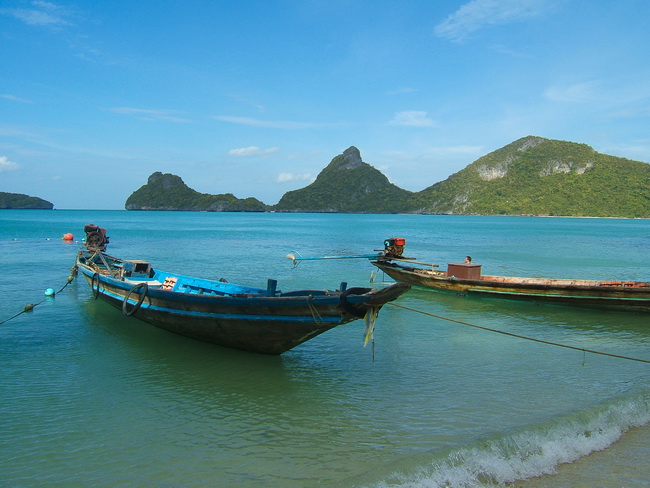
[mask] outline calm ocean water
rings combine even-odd
[[[120,257],[148,259],[158,268],[265,287],[267,278],[277,278],[280,289],[336,288],[342,280],[353,286],[368,286],[374,268],[365,260],[305,261],[294,270],[285,256],[295,250],[305,256],[362,254],[381,248],[385,237],[406,237],[408,256],[445,265],[471,255],[489,274],[650,280],[650,220],[376,215],[255,214],[100,211],[34,211],[0,210],[0,322],[21,311],[27,303],[38,303],[34,310],[0,325],[0,486],[145,487],[493,487],[512,483],[519,488],[562,487],[646,488],[650,480],[650,365],[513,338],[391,306],[384,307],[377,322],[374,347],[363,347],[363,323],[357,322],[337,328],[277,358],[219,348],[174,335],[122,315],[120,311],[92,299],[88,285],[77,279],[54,298],[44,297],[45,288],[60,289],[65,283],[78,246],[59,239],[67,231],[81,239],[84,223],[106,226],[111,239],[109,252]],[[453,295],[414,289],[397,302],[431,314],[545,340],[635,358],[650,360],[650,317],[639,314],[597,311]]]

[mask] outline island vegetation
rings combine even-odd
[[[570,216],[650,218],[650,164],[598,153],[588,145],[547,139],[539,137],[526,137],[482,157],[458,173],[417,193],[415,200],[415,211],[423,213],[452,214]]]
[[[363,162],[359,150],[355,147],[350,147],[340,155],[334,158],[326,168],[321,172],[313,183],[303,189],[287,192],[273,208],[277,211],[290,212],[329,212],[352,213],[388,213],[411,212],[413,193],[400,188],[393,184],[379,171],[368,164]]]
[[[353,146],[334,158],[307,187],[285,193],[276,205],[267,205],[255,198],[239,199],[232,194],[210,195],[197,192],[186,186],[178,176],[156,172],[150,176],[147,184],[133,193],[125,203],[128,210],[270,211],[287,212],[388,213],[605,217],[650,218],[650,164],[598,153],[588,145],[533,136],[528,136],[483,156],[455,174],[418,192],[404,190],[393,184],[377,169],[362,161],[360,151]]]
[[[23,194],[0,192],[0,209],[53,209],[54,205],[50,202],[40,198]]]
[[[170,210],[203,211],[254,212],[262,212],[268,210],[268,206],[254,198],[239,199],[230,193],[215,195],[200,193],[188,187],[179,176],[167,173],[155,172],[148,179],[147,184],[143,186],[130,195],[125,204],[126,210]]]

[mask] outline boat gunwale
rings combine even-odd
[[[302,302],[310,302],[316,305],[327,305],[340,303],[342,292],[335,292],[323,293],[323,290],[300,290],[306,292],[299,295],[292,295],[290,291],[288,296],[281,293],[274,295],[266,294],[266,290],[260,289],[264,293],[254,294],[245,294],[241,293],[235,294],[203,294],[163,289],[159,286],[149,286],[147,294],[160,299],[164,299],[180,303],[213,303],[226,302],[232,306],[250,305],[261,306],[287,306],[296,305]],[[118,288],[124,292],[128,292],[138,285],[117,279],[105,274],[100,274],[98,280],[106,286]],[[349,295],[346,299],[351,302],[364,302],[368,297],[373,295],[374,290],[362,295]],[[94,274],[93,269],[86,266],[82,273],[90,280]],[[147,279],[140,282],[147,283]]]
[[[83,274],[89,277],[97,273],[102,282],[110,283],[126,291],[141,283],[148,283],[150,291],[154,291],[161,294],[171,296],[196,297],[225,298],[229,300],[239,298],[248,301],[252,299],[276,299],[280,298],[291,299],[321,298],[326,297],[338,300],[343,292],[339,290],[315,289],[292,290],[284,293],[278,290],[275,294],[270,294],[268,289],[241,285],[209,279],[195,277],[162,270],[156,271],[164,276],[174,277],[183,280],[194,280],[206,284],[206,289],[213,284],[225,290],[210,289],[211,293],[195,293],[179,290],[165,289],[160,281],[145,277],[129,278],[115,277],[108,268],[91,266],[87,263],[77,261],[77,266],[83,270]],[[354,300],[354,297],[364,295],[349,295],[349,299]],[[121,262],[123,260],[104,255]],[[240,288],[249,292],[237,292]],[[231,287],[234,291],[226,291]]]
[[[589,290],[610,291],[626,290],[627,293],[637,292],[650,295],[650,283],[641,281],[634,281],[635,286],[625,286],[626,281],[620,281],[621,285],[612,285],[606,284],[609,280],[594,280],[555,278],[544,278],[486,275],[481,275],[481,279],[471,279],[448,276],[445,272],[419,268],[406,267],[400,264],[374,261],[372,263],[384,272],[386,268],[407,274],[411,274],[435,281],[472,286],[485,286],[489,288],[498,287],[508,288],[513,287],[525,289],[552,289],[585,291]],[[484,279],[486,278],[497,278],[495,279]]]
[[[385,261],[374,261],[371,263],[398,282],[403,282],[436,292],[446,292],[472,296],[504,300],[525,300],[560,304],[569,306],[635,313],[650,313],[650,286],[614,286],[604,285],[594,286],[574,285],[554,286],[525,283],[507,283],[483,280],[456,278],[452,278],[440,271],[421,269],[418,273],[399,263],[389,263]]]
[[[268,290],[260,288],[248,287],[243,288],[258,290],[258,293],[226,293],[221,294],[205,293],[192,293],[184,291],[165,289],[158,285],[148,286],[147,295],[153,298],[185,306],[192,305],[198,305],[206,307],[214,306],[237,307],[271,307],[275,308],[300,306],[315,307],[320,309],[340,305],[343,300],[353,307],[358,306],[378,307],[395,298],[382,301],[372,301],[389,288],[361,288],[365,293],[347,293],[337,290],[308,289],[290,291],[285,294],[279,291],[275,294],[269,294]],[[103,284],[103,288],[114,287],[127,294],[142,283],[147,283],[151,281],[147,279],[139,280],[125,280],[112,275],[110,271],[104,268],[97,269],[87,264],[78,261],[77,266],[92,286],[91,280],[96,273],[99,282]],[[214,283],[230,285],[237,289],[240,285],[198,278],[207,283]],[[191,279],[197,279],[190,276],[173,273],[168,274]],[[125,298],[116,293],[112,293],[117,297]],[[167,274],[168,272],[160,270],[160,273]],[[134,298],[128,302],[137,302]],[[106,293],[103,289],[100,294]],[[345,291],[354,290],[350,288]]]

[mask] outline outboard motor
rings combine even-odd
[[[109,242],[109,238],[106,234],[106,229],[97,226],[92,224],[88,224],[84,226],[84,232],[86,233],[85,244],[86,248],[93,251],[105,251],[106,247]]]
[[[406,241],[405,238],[389,238],[384,241],[384,257],[391,258],[402,258]]]

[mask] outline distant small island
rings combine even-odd
[[[148,179],[147,184],[138,189],[127,199],[124,207],[128,210],[162,210],[185,211],[234,212],[262,212],[267,211],[268,207],[260,201],[254,198],[238,199],[231,193],[214,195],[200,193],[188,187],[180,177],[167,173],[155,172]]]
[[[53,209],[54,205],[50,202],[40,198],[23,194],[0,192],[0,209]]]

